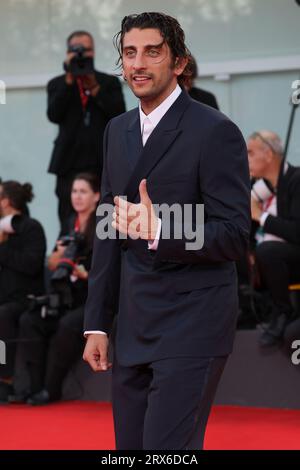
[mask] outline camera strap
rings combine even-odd
[[[86,93],[83,86],[82,79],[79,77],[76,79],[79,91],[82,108],[84,117],[84,123],[87,128],[90,124],[90,112],[87,108],[89,97]]]

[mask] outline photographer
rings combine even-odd
[[[283,161],[283,149],[281,141],[278,135],[270,131],[260,131],[252,134],[248,141],[248,156],[251,176],[259,179],[252,188],[251,201],[252,219],[260,224],[259,242],[255,250],[255,257],[262,285],[269,291],[272,301],[271,322],[260,337],[260,345],[264,347],[273,346],[281,342],[286,327],[293,317],[294,312],[290,300],[288,288],[290,283],[299,282],[300,274],[300,170]]]
[[[0,401],[5,401],[12,390],[12,380],[15,358],[15,341],[17,337],[19,319],[21,315],[27,308],[27,298],[28,294],[40,295],[43,291],[43,274],[46,245],[45,237],[43,229],[39,222],[30,218],[27,203],[33,199],[32,187],[30,183],[21,184],[15,181],[0,182],[0,339],[6,342],[7,350],[7,363],[0,368]]]
[[[87,172],[97,175],[100,179],[102,170],[102,142],[105,126],[111,118],[125,111],[125,106],[119,78],[94,70],[94,40],[90,33],[83,31],[75,31],[67,38],[67,54],[64,66],[66,73],[51,80],[48,84],[47,90],[48,94],[48,105],[47,114],[50,121],[59,125],[59,131],[55,143],[48,171],[57,175],[56,192],[59,201],[58,212],[61,225],[72,213],[72,208],[70,202],[70,194],[72,182],[76,174],[80,172]]]
[[[28,403],[32,405],[39,405],[60,399],[63,381],[73,363],[80,357],[83,347],[82,331],[83,325],[83,309],[87,294],[87,280],[90,267],[93,241],[95,230],[95,213],[97,204],[99,200],[99,179],[94,175],[82,173],[75,177],[71,193],[71,200],[75,215],[70,217],[68,231],[60,235],[55,248],[48,260],[48,266],[52,273],[50,282],[51,288],[47,299],[52,299],[57,293],[58,286],[62,301],[57,303],[56,308],[50,302],[41,306],[37,298],[34,309],[23,314],[20,321],[20,336],[22,340],[18,346],[18,357],[22,357],[22,362],[29,374],[30,384]],[[63,299],[69,288],[71,293],[71,299],[66,304]],[[61,290],[61,283],[65,278],[56,274],[67,272],[66,283]],[[65,246],[69,235],[72,240]]]

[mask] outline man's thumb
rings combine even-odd
[[[142,179],[140,183],[139,188],[140,199],[140,203],[147,205],[150,203],[151,205],[151,201],[147,191],[147,184],[146,179]]]

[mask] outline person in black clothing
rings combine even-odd
[[[190,63],[190,67],[191,75],[186,77],[184,84],[186,90],[193,99],[207,105],[219,110],[219,107],[215,96],[210,92],[206,90],[194,87],[194,83],[198,76],[198,71],[197,64],[193,56]]]
[[[272,301],[272,311],[270,323],[260,338],[260,345],[266,347],[278,344],[282,339],[286,327],[293,316],[293,310],[290,300],[288,288],[288,284],[300,281],[300,168],[295,167],[283,161],[283,146],[278,135],[270,131],[260,131],[251,135],[248,141],[248,155],[251,175],[256,178],[265,178],[271,191],[265,193],[252,192],[252,219],[259,223],[262,231],[258,245],[255,250],[255,256],[262,283],[270,293]]]
[[[0,184],[0,339],[6,342],[7,350],[6,355],[7,363],[0,367],[1,380],[0,385],[0,401],[5,400],[12,389],[11,385],[15,359],[15,341],[17,337],[19,319],[27,306],[27,295],[32,294],[37,295],[43,292],[43,271],[46,248],[46,242],[43,229],[39,222],[29,217],[27,205],[33,198],[32,187],[30,183],[21,184],[15,181],[5,181]]]
[[[56,246],[49,258],[48,265],[50,271],[55,272],[59,266],[66,251],[66,247],[63,243],[62,237],[66,235],[83,234],[83,239],[78,248],[74,262],[74,268],[69,282],[72,294],[72,303],[71,307],[64,309],[57,315],[47,315],[43,318],[41,314],[41,307],[35,307],[34,311],[29,311],[22,315],[20,322],[20,337],[23,341],[19,342],[17,355],[23,359],[17,362],[28,370],[30,381],[30,389],[27,397],[12,397],[11,401],[27,400],[28,404],[35,405],[44,404],[61,398],[63,381],[71,366],[79,357],[83,349],[83,310],[87,294],[87,280],[91,262],[93,240],[95,231],[95,214],[96,206],[99,200],[99,180],[95,175],[83,173],[76,176],[72,186],[71,201],[76,215],[70,217],[68,231],[61,233],[57,241]]]
[[[119,78],[95,71],[87,75],[74,76],[70,72],[52,79],[47,85],[48,101],[47,115],[50,121],[59,125],[58,135],[54,143],[54,147],[48,171],[53,174],[57,175],[56,192],[59,201],[58,212],[61,225],[73,212],[70,202],[70,193],[73,180],[76,174],[83,171],[97,175],[101,179],[102,165],[102,139],[106,125],[111,118],[125,111],[125,106]],[[85,48],[84,57],[94,57],[94,42],[90,33],[82,31],[75,31],[68,37],[67,42],[68,51],[72,48],[81,46]],[[65,64],[67,70],[76,53],[68,52]]]

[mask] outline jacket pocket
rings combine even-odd
[[[149,182],[150,185],[154,187],[167,185],[172,184],[185,183],[191,180],[189,177],[190,176],[183,176],[177,175],[179,176],[169,177],[159,177],[158,179],[154,179]]]
[[[227,285],[235,281],[235,276],[233,271],[213,271],[205,272],[200,273],[187,273],[183,276],[174,280],[174,285],[176,293],[183,293],[188,292],[199,289],[216,286],[223,285]]]

